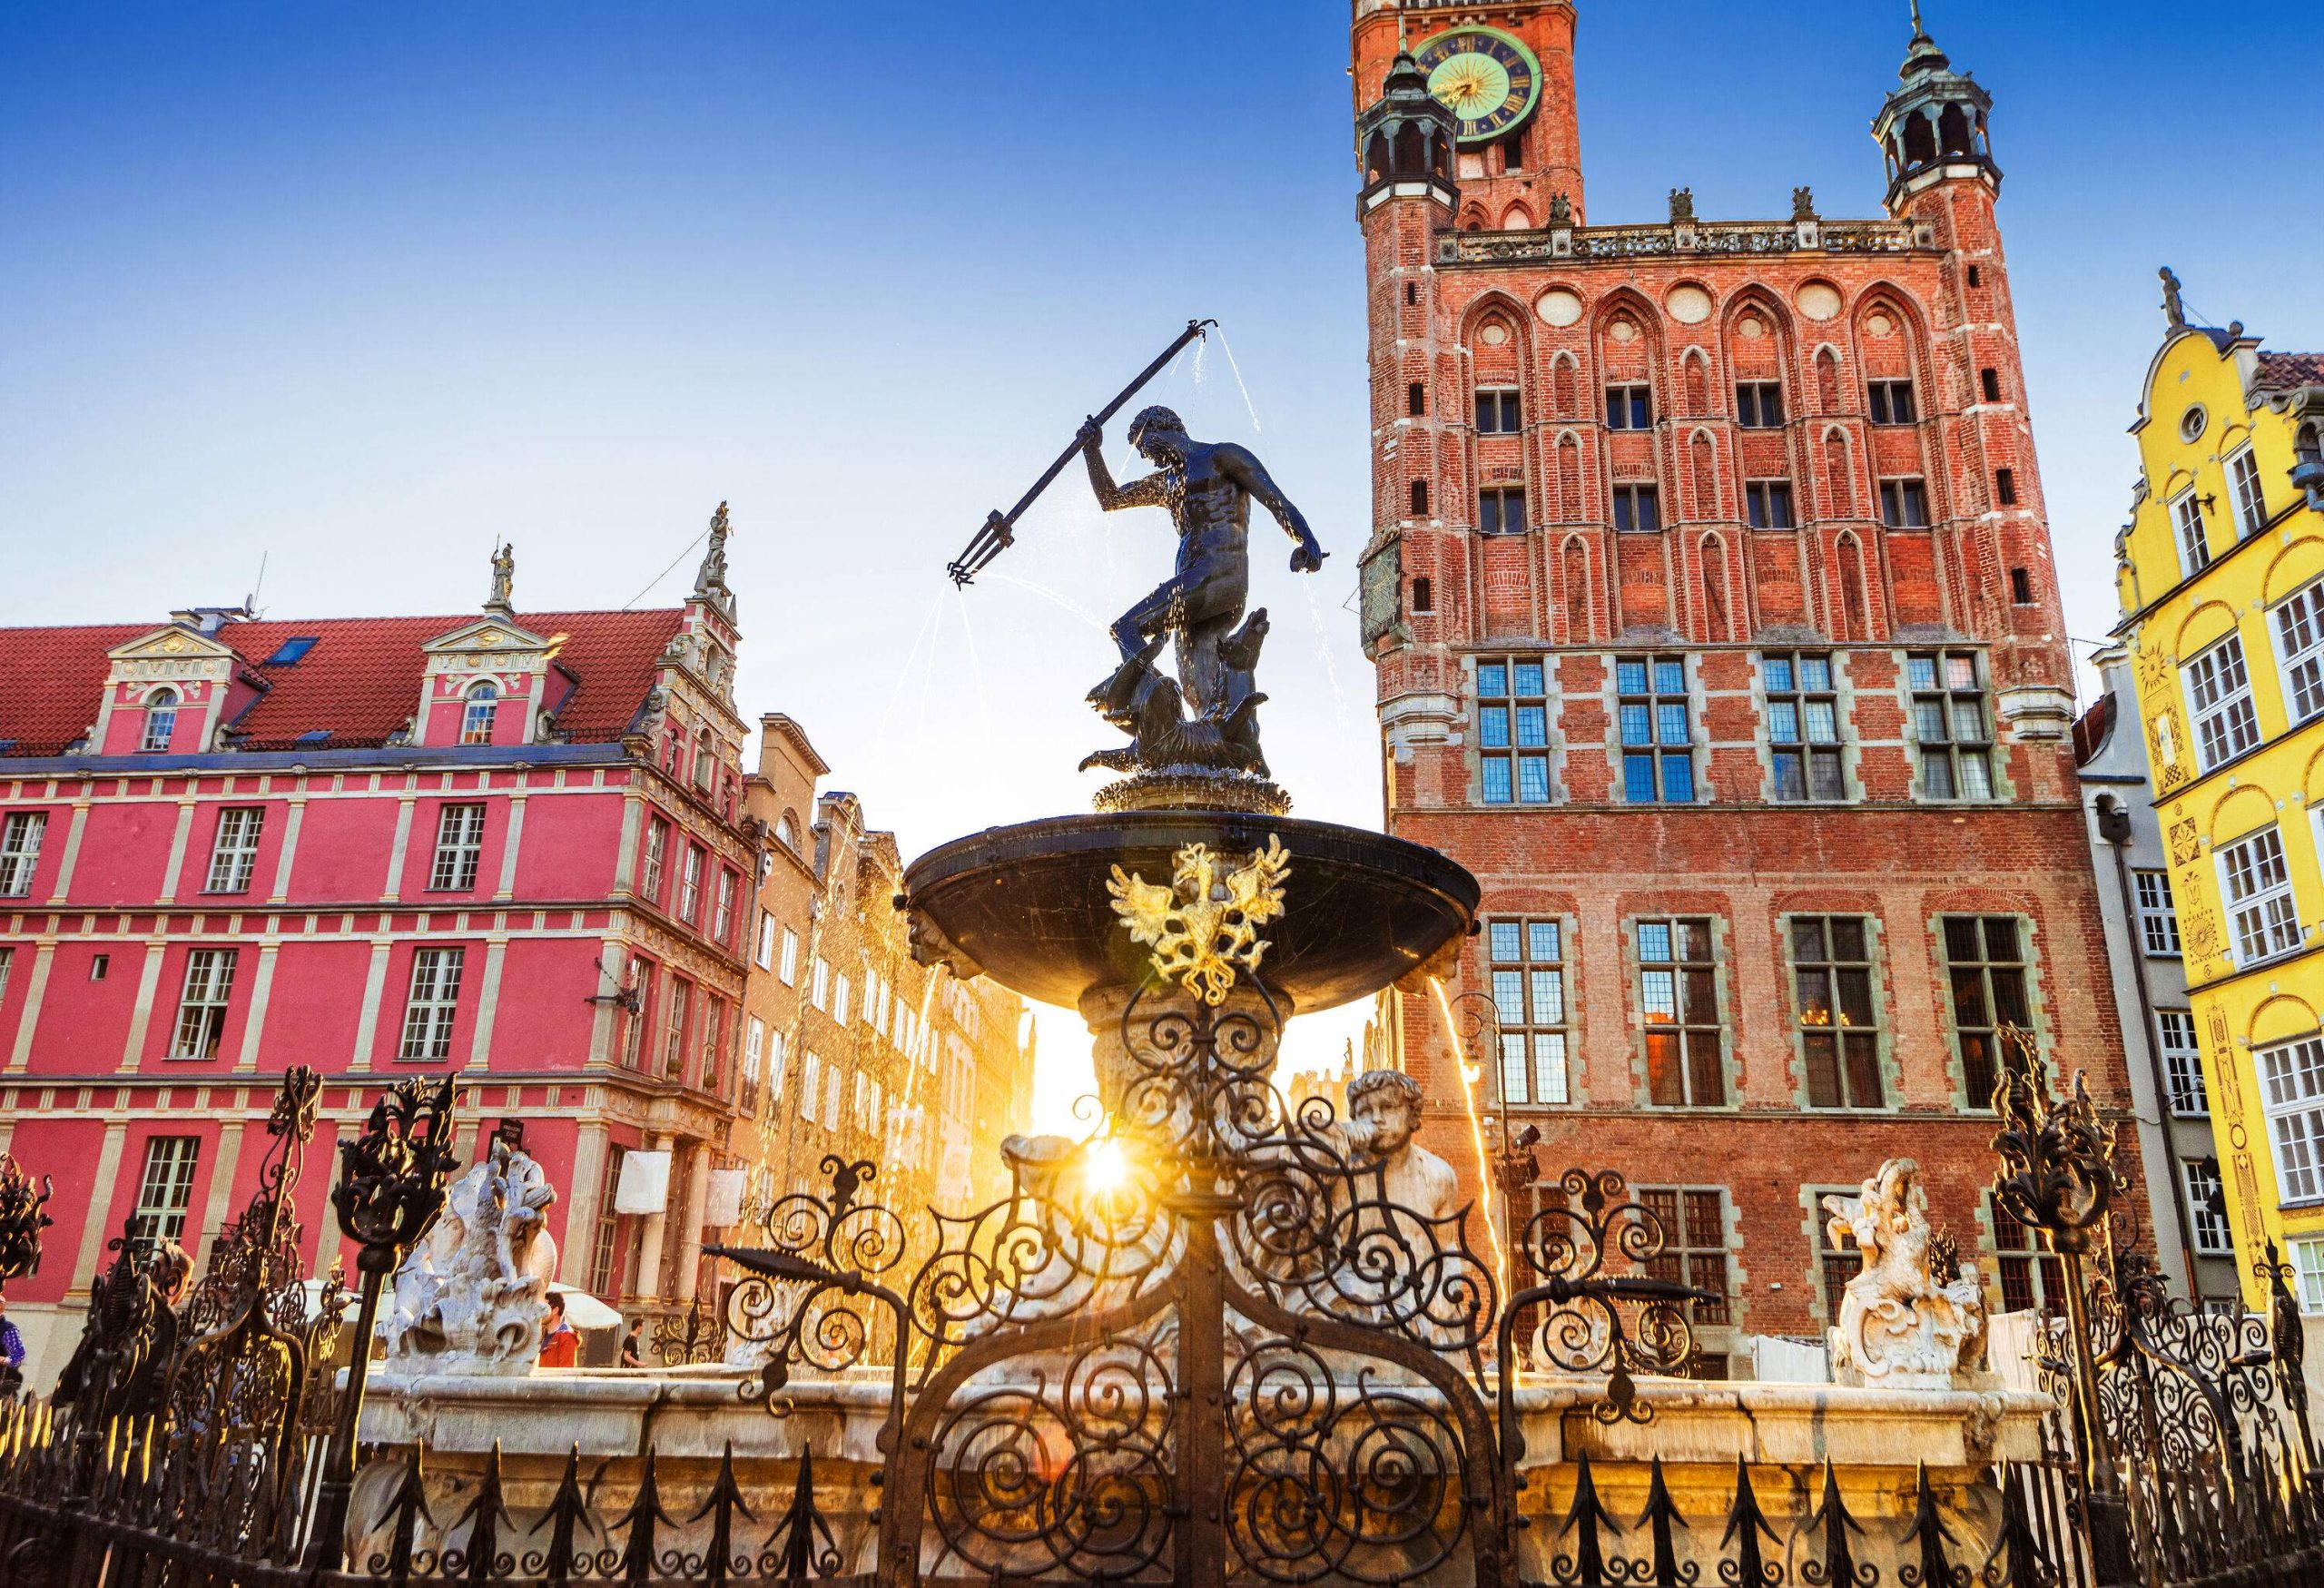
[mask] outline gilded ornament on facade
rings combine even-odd
[[[2167,832],[2171,865],[2182,869],[2195,864],[2201,856],[2201,843],[2198,826],[2194,819],[2191,815],[2173,822]]]
[[[1170,886],[1154,885],[1116,865],[1108,886],[1117,912],[1135,941],[1149,946],[1156,973],[1165,981],[1176,980],[1213,1008],[1224,1003],[1240,972],[1256,973],[1268,945],[1257,928],[1284,913],[1284,887],[1291,858],[1278,839],[1272,838],[1240,866],[1227,872],[1226,860],[1201,843],[1177,851]]]

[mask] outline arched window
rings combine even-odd
[[[459,743],[465,745],[488,745],[492,743],[499,700],[499,693],[496,685],[484,680],[472,686],[467,694]]]
[[[146,698],[144,727],[140,747],[142,751],[167,751],[173,736],[180,697],[173,689],[164,688],[154,692]]]
[[[705,727],[697,736],[694,748],[693,777],[695,789],[707,792],[711,787],[716,764],[714,753],[714,742],[710,732]]]
[[[786,811],[779,817],[775,834],[779,842],[795,853],[800,851],[800,836],[796,818],[791,812]]]

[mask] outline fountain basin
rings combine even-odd
[[[1291,855],[1283,916],[1262,930],[1269,944],[1259,975],[1272,993],[1303,1014],[1361,1000],[1442,961],[1473,928],[1481,887],[1466,870],[1435,850],[1360,829],[1271,815],[1215,811],[1147,811],[1062,817],[995,829],[953,841],[921,856],[907,870],[902,904],[911,917],[915,953],[926,963],[949,959],[960,972],[980,971],[1024,998],[1074,1008],[1097,989],[1136,985],[1148,974],[1147,950],[1124,931],[1107,885],[1116,864],[1150,883],[1167,883],[1178,849],[1206,843],[1235,863],[1276,839]]]

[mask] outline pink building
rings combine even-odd
[[[517,613],[504,560],[480,615],[260,622],[240,610],[181,611],[164,624],[0,631],[0,1146],[57,1183],[44,1267],[7,1297],[41,1383],[60,1366],[108,1243],[130,1225],[200,1249],[252,1191],[275,1078],[297,1063],[331,1080],[299,1202],[310,1248],[336,1232],[326,1206],[333,1143],[385,1082],[413,1071],[464,1077],[464,1162],[478,1133],[514,1117],[562,1195],[551,1216],[564,1279],[612,1300],[670,1306],[693,1296],[715,1169],[729,1168],[747,931],[761,845],[743,806],[744,722],[734,709],[735,602],[725,583],[724,507],[694,589],[683,607],[637,612]],[[617,1216],[608,1174],[619,1149],[663,1175],[633,1171],[625,1206],[661,1209]]]

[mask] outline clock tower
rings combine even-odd
[[[1989,1206],[1991,1100],[2017,1028],[2056,1070],[2085,1068],[2103,1107],[2130,1100],[2073,752],[2071,669],[2000,239],[1988,97],[1916,27],[1900,83],[1882,97],[1857,218],[1829,217],[1807,190],[1771,179],[1768,220],[1707,220],[1676,172],[1668,214],[1600,225],[1586,211],[1575,104],[1574,0],[1354,0],[1358,214],[1366,250],[1374,522],[1362,564],[1362,638],[1375,666],[1388,828],[1461,860],[1484,884],[1483,925],[1448,986],[1456,1031],[1429,996],[1390,994],[1382,1022],[1427,1097],[1423,1137],[1483,1193],[1472,1129],[1539,1129],[1546,1164],[1615,1168],[1663,1215],[1689,1279],[1727,1298],[1696,1316],[1709,1372],[1748,1360],[1748,1335],[1818,1336],[1847,1274],[1821,1248],[1819,1198],[1905,1154],[1922,1161],[1934,1207],[2011,1307],[2042,1299],[2024,1234]],[[1651,26],[1637,7],[1606,8],[1600,26]],[[1553,1190],[1521,1190],[1520,1218]]]
[[[1403,46],[1410,44],[1433,93],[1455,113],[1458,144],[1456,175],[1469,201],[1459,224],[1469,230],[1508,222],[1522,228],[1546,222],[1560,193],[1576,217],[1583,212],[1583,192],[1574,90],[1575,13],[1571,0],[1419,7],[1389,0],[1357,0],[1354,31],[1355,87],[1359,113],[1384,97],[1386,70]]]

